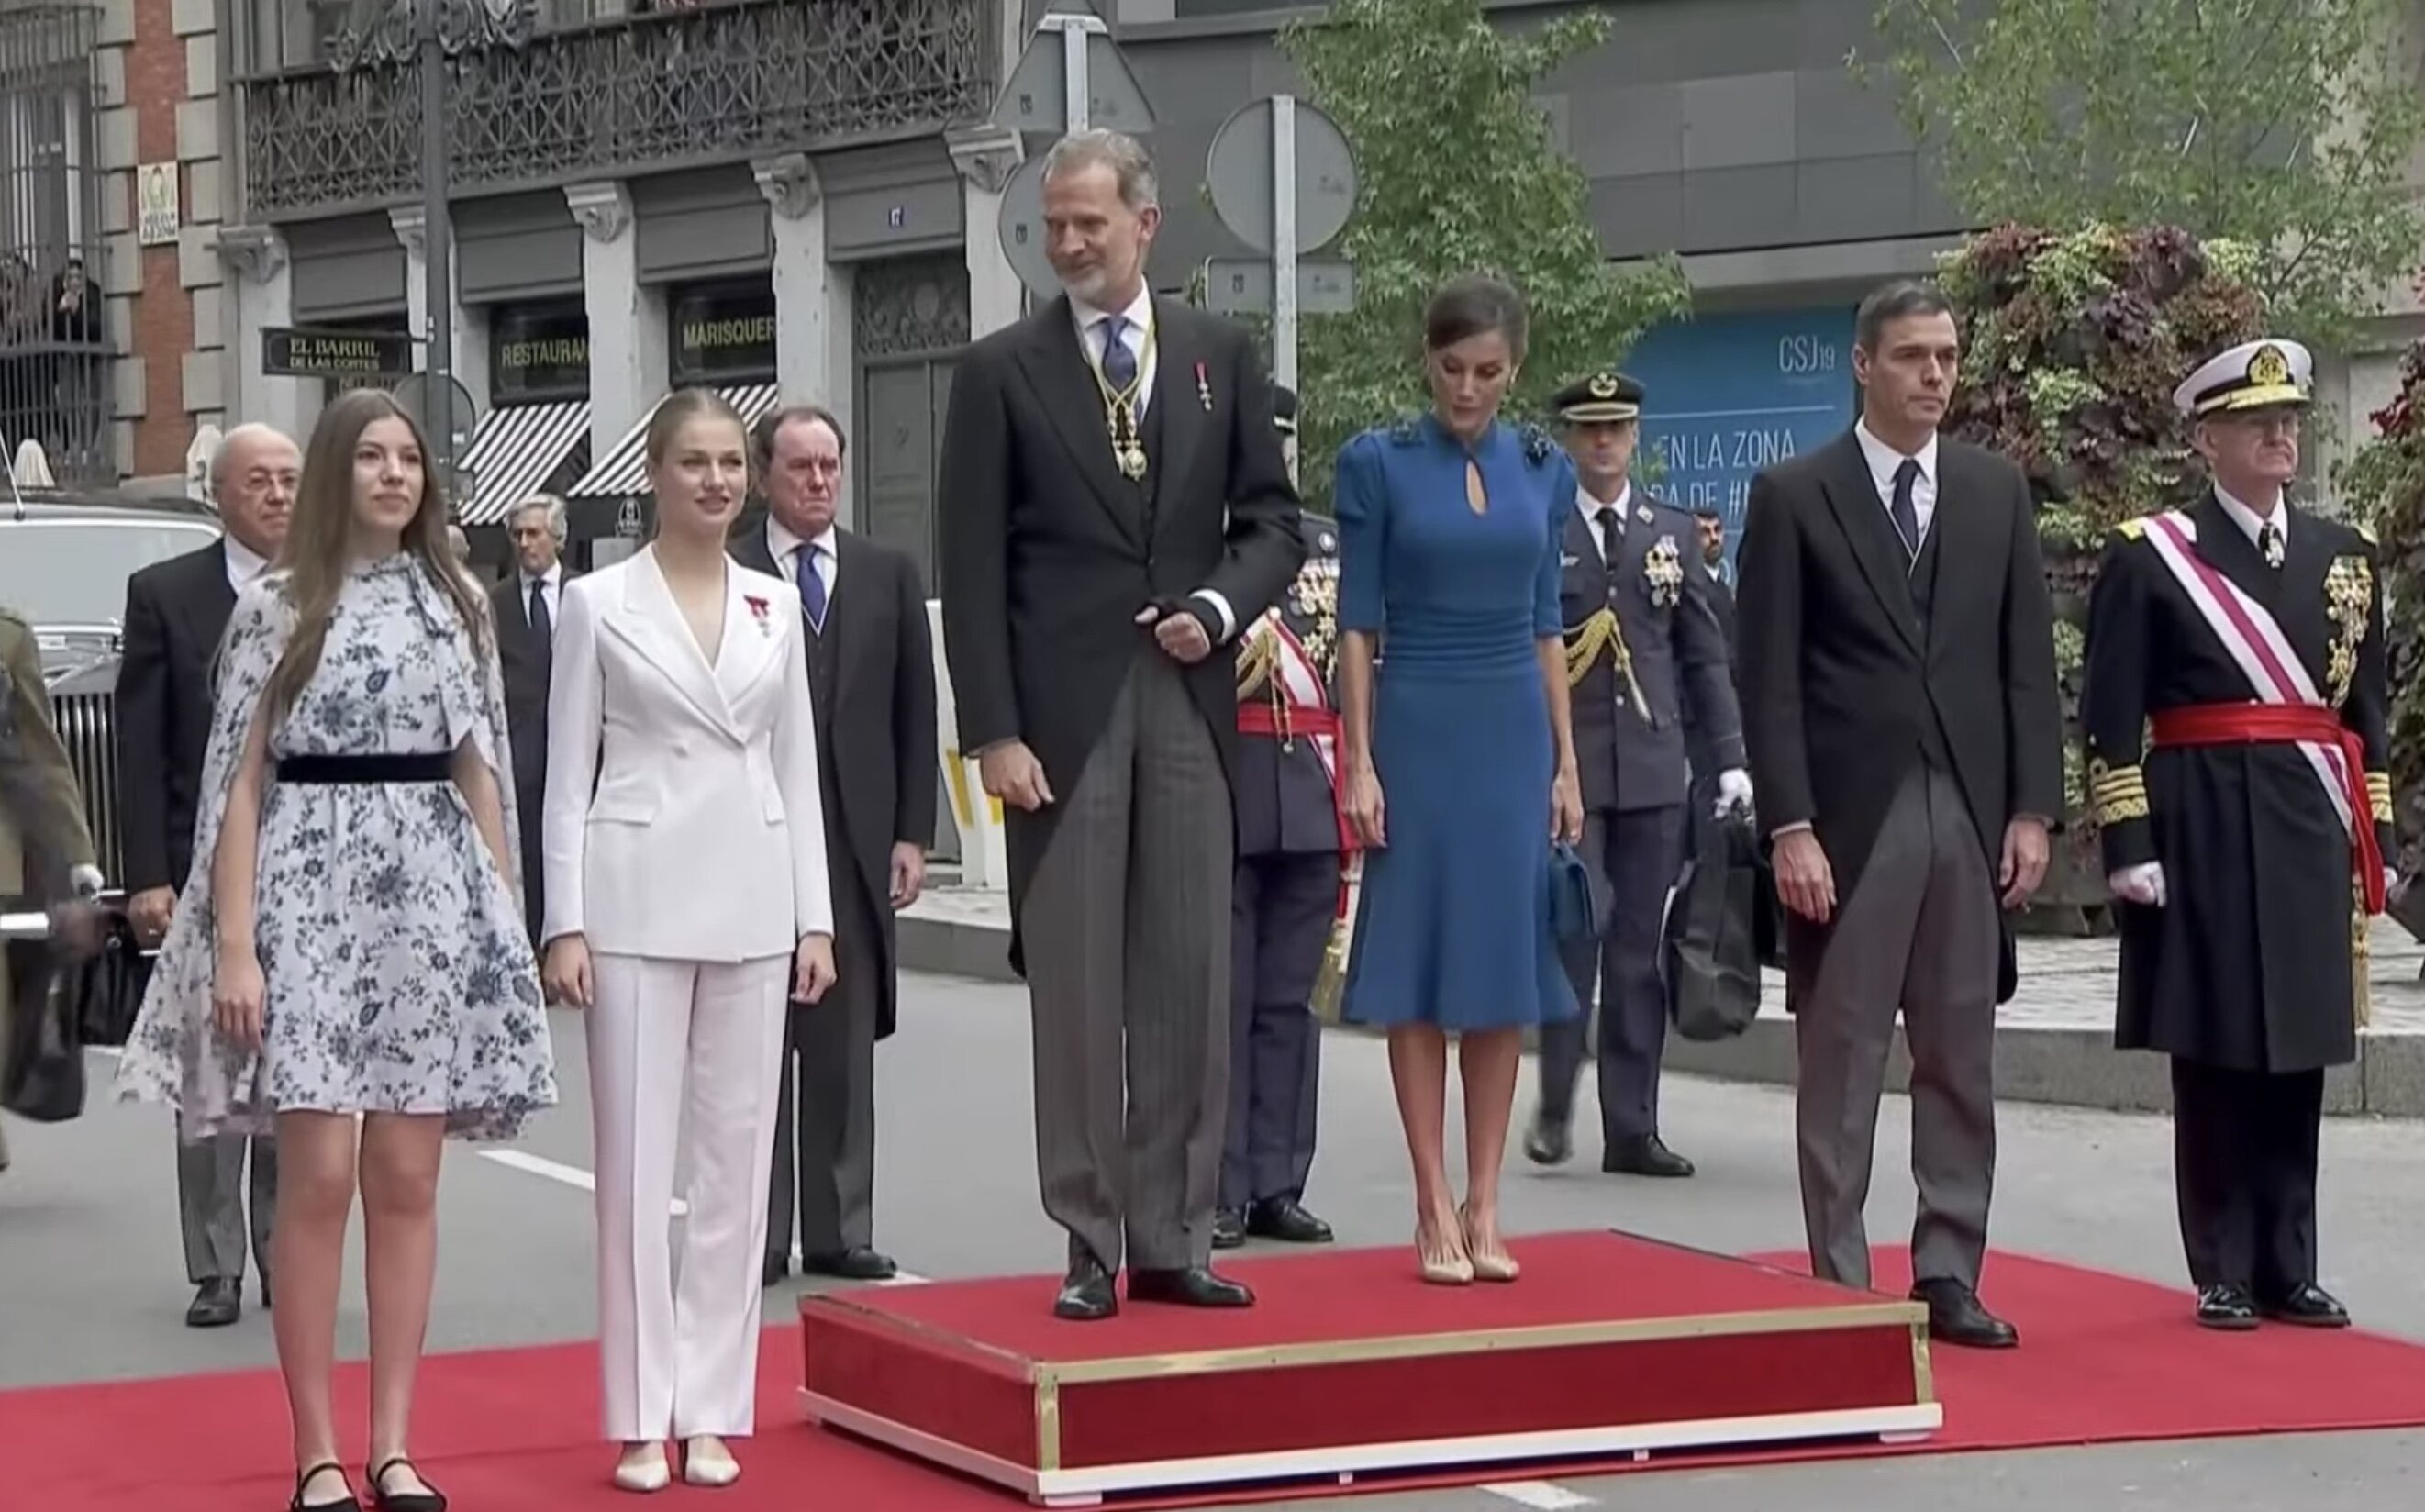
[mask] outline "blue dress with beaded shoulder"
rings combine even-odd
[[[1357,435],[1340,455],[1334,494],[1341,529],[1340,628],[1380,636],[1373,715],[1373,757],[1383,793],[1385,845],[1367,851],[1341,1011],[1346,1021],[1380,1025],[1422,1022],[1453,1032],[1521,1027],[1572,1018],[1579,1010],[1554,946],[1550,902],[1550,792],[1556,761],[1537,651],[1539,639],[1562,635],[1558,597],[1563,517],[1577,486],[1569,458],[1542,430],[1499,422],[1469,446],[1429,415]],[[1468,461],[1478,467],[1486,502],[1478,511],[1468,500]]]

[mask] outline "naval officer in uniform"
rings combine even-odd
[[[2311,356],[2296,343],[2269,339],[2234,347],[2198,368],[2175,393],[2213,485],[2191,508],[2124,523],[2107,545],[2092,599],[2082,702],[2092,806],[2121,926],[2116,1043],[2171,1056],[2178,1214],[2200,1325],[2234,1331],[2266,1321],[2337,1328],[2349,1316],[2318,1283],[2316,1206],[2319,1129],[2326,1068],[2352,1062],[2366,1005],[2366,928],[2385,904],[2392,847],[2382,593],[2374,541],[2361,531],[2289,506],[2285,487],[2299,472],[2301,418],[2310,399]]]
[[[1348,844],[1340,803],[1336,700],[1338,534],[1335,523],[1307,515],[1304,527],[1307,560],[1282,598],[1241,637],[1237,677],[1239,745],[1232,782],[1238,838],[1233,900],[1232,1063],[1213,1247],[1234,1248],[1250,1236],[1301,1244],[1329,1243],[1333,1231],[1302,1203],[1315,1148],[1320,1029],[1309,1004],[1341,901],[1341,865]],[[1296,396],[1291,388],[1274,385],[1274,420],[1293,478],[1295,473]]]
[[[1561,549],[1561,610],[1566,636],[1574,735],[1586,818],[1582,851],[1598,878],[1604,917],[1600,936],[1565,947],[1565,965],[1580,1004],[1590,1005],[1595,979],[1600,986],[1597,1054],[1604,1172],[1688,1178],[1694,1166],[1663,1144],[1658,1126],[1658,1082],[1668,1011],[1658,968],[1663,905],[1681,865],[1691,779],[1685,746],[1688,723],[1716,769],[1715,804],[1722,812],[1749,808],[1752,799],[1726,638],[1711,605],[1714,582],[1703,566],[1698,522],[1630,483],[1644,386],[1626,375],[1605,368],[1571,382],[1553,398],[1579,482]],[[1584,1020],[1543,1026],[1539,1104],[1524,1147],[1534,1163],[1556,1166],[1571,1158],[1575,1090],[1584,1052]]]

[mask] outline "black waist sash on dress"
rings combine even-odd
[[[335,754],[290,756],[279,759],[275,771],[280,781],[305,784],[402,784],[444,782],[451,780],[451,757],[443,753],[400,753],[393,754]]]

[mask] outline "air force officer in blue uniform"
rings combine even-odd
[[[1573,726],[1586,820],[1582,852],[1596,875],[1603,911],[1600,938],[1566,947],[1565,963],[1579,1003],[1587,1005],[1598,982],[1598,1081],[1603,1137],[1603,1171],[1685,1178],[1694,1168],[1660,1138],[1657,1091],[1667,1013],[1658,965],[1664,901],[1681,865],[1691,779],[1686,750],[1686,726],[1716,771],[1715,800],[1720,811],[1749,807],[1752,798],[1726,635],[1717,618],[1695,517],[1648,495],[1629,481],[1645,389],[1624,374],[1602,369],[1569,383],[1554,399],[1579,485],[1561,550],[1561,606],[1567,645]],[[1542,1028],[1540,1103],[1525,1145],[1532,1161],[1553,1166],[1570,1159],[1575,1092],[1586,1043],[1584,1017]]]

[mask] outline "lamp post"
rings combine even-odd
[[[520,47],[531,35],[534,7],[529,0],[355,0],[351,14],[330,41],[330,61],[340,72],[368,66],[417,66],[422,124],[422,165],[426,321],[426,394],[435,413],[423,416],[432,472],[451,496],[454,469],[451,229],[446,67],[449,60],[493,47]]]

